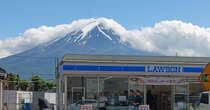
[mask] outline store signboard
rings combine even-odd
[[[139,108],[139,110],[150,110],[149,105],[140,105]]]
[[[182,69],[180,65],[148,65],[147,68],[147,72],[182,72]]]
[[[92,105],[82,105],[81,108],[81,110],[92,110]]]
[[[148,78],[144,77],[140,77],[138,78],[138,82],[139,84],[148,85],[184,85],[184,79],[182,78],[176,78],[162,77],[150,77]]]

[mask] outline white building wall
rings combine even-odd
[[[51,104],[56,104],[56,93],[45,93],[45,94],[44,98]]]
[[[4,90],[3,93],[3,98],[2,96],[3,102],[3,106],[6,102],[10,110],[20,110],[20,109],[22,105],[21,106],[21,101],[24,100],[24,103],[30,103],[31,105],[31,110],[35,110],[33,109],[38,108],[38,98],[45,98],[50,104],[54,104],[55,106],[56,102],[56,93],[50,93],[38,92],[22,91],[6,90]]]
[[[24,103],[32,103],[33,99],[32,101],[33,97],[33,92],[23,91],[16,91],[17,96],[16,100],[17,98],[16,102],[17,101],[16,109],[19,110],[22,106],[21,102],[24,100]]]

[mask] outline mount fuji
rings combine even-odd
[[[26,79],[30,77],[35,74],[43,74],[46,78],[54,76],[55,66],[55,58],[57,57],[61,59],[66,53],[81,54],[103,54],[126,55],[159,55],[156,53],[142,51],[134,49],[129,43],[123,41],[122,34],[117,29],[121,28],[122,30],[125,29],[112,20],[104,18],[99,18],[97,19],[93,19],[87,22],[83,23],[78,22],[74,24],[73,28],[63,36],[59,36],[50,41],[41,44],[35,47],[17,54],[9,56],[5,58],[0,59],[0,67],[1,67],[7,70],[7,72],[18,73],[22,77]],[[118,28],[115,27],[118,26]]]

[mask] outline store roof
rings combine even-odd
[[[172,56],[136,56],[118,55],[96,55],[78,54],[65,54],[60,64],[67,62],[72,63],[76,62],[81,63],[108,63],[131,64],[148,63],[166,63],[181,64],[185,63],[190,64],[206,64],[210,62],[210,57],[190,57]]]

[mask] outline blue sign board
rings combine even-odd
[[[203,71],[204,67],[200,66],[189,66],[173,65],[148,65],[132,66],[124,66],[106,65],[99,66],[97,65],[63,65],[63,71],[102,71],[119,72],[164,72],[171,73],[180,72],[197,73],[201,73]]]

